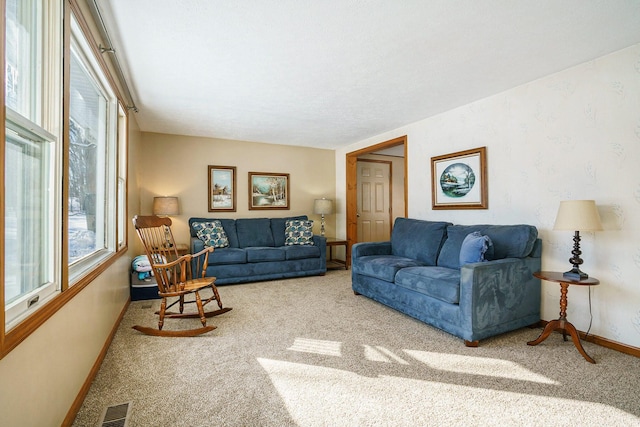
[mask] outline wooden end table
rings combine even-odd
[[[563,276],[563,273],[559,272],[540,271],[532,274],[535,277],[544,280],[559,283],[561,287],[560,310],[560,318],[550,321],[545,327],[540,335],[536,340],[530,341],[526,344],[534,346],[545,340],[552,332],[557,330],[562,332],[564,341],[567,341],[567,333],[570,335],[575,346],[583,357],[589,362],[595,364],[595,360],[586,353],[582,345],[576,328],[566,319],[567,295],[569,285],[588,286],[594,286],[599,284],[599,280],[595,278],[591,277],[581,280],[575,280]]]
[[[343,239],[339,239],[332,237],[326,237],[326,244],[329,249],[329,258],[327,261],[327,269],[345,268],[345,270],[349,270],[350,258],[348,252],[348,246],[347,241]],[[333,246],[345,246],[345,260],[333,258]]]

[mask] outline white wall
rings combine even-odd
[[[487,223],[502,224],[525,223],[537,226],[543,242],[543,269],[560,271],[569,270],[572,245],[572,233],[552,230],[560,200],[593,198],[598,205],[605,231],[593,233],[582,233],[583,270],[601,280],[601,285],[591,288],[593,321],[590,333],[640,348],[640,226],[640,44],[496,95],[354,144],[336,152],[337,197],[345,198],[345,153],[407,134],[408,138],[408,163],[409,217],[449,221],[461,224]],[[489,205],[488,210],[457,210],[437,211],[431,210],[430,157],[482,146],[487,146]],[[588,288],[569,288],[568,319],[580,330],[585,331],[590,327]],[[547,320],[557,319],[559,310],[559,285],[543,282],[542,319]],[[342,210],[337,219],[339,235],[345,236],[346,213]]]

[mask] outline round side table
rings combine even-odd
[[[567,295],[569,285],[588,286],[594,286],[599,284],[599,280],[595,278],[591,277],[581,280],[575,280],[563,276],[563,273],[559,272],[540,271],[532,274],[533,276],[542,280],[559,283],[561,287],[560,310],[560,318],[550,321],[545,327],[540,335],[536,340],[530,341],[526,344],[533,346],[537,345],[546,339],[552,332],[557,330],[562,332],[564,341],[567,341],[567,333],[570,335],[575,346],[583,357],[589,362],[595,364],[595,360],[586,353],[582,345],[576,328],[566,319]]]

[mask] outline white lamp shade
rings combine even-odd
[[[553,230],[584,231],[595,231],[602,230],[601,220],[594,200],[573,200],[569,201],[561,201]]]
[[[314,213],[317,214],[325,215],[333,213],[332,212],[332,200],[324,198],[320,199],[315,199],[314,204]]]
[[[154,197],[153,204],[153,215],[178,215],[179,213],[178,197]]]

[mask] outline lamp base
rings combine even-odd
[[[578,281],[586,279],[590,276],[582,271],[576,266],[571,270],[564,273],[563,272],[563,277],[574,280]]]

